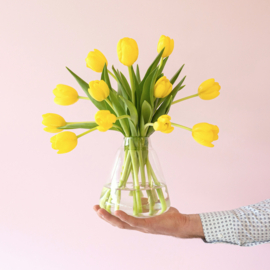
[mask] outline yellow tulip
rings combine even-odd
[[[90,87],[88,90],[89,94],[96,100],[98,101],[102,101],[106,99],[109,96],[110,92],[109,88],[105,81],[101,80],[90,81],[89,86]]]
[[[172,85],[168,79],[167,80],[166,76],[162,76],[155,84],[154,89],[154,96],[157,98],[163,98],[167,96],[171,93],[172,89]]]
[[[56,96],[54,100],[55,103],[59,105],[71,105],[77,102],[78,100],[78,95],[77,91],[73,88],[69,86],[61,84],[58,84],[54,90],[53,89],[53,94]]]
[[[171,117],[168,115],[163,115],[158,118],[157,122],[154,123],[153,127],[156,131],[160,131],[164,133],[171,133],[174,129],[175,128],[171,126],[171,121],[170,123]]]
[[[172,52],[174,48],[174,40],[169,38],[169,37],[162,35],[159,40],[157,48],[158,54],[165,46],[165,48],[162,55],[163,59],[165,57],[168,57]]]
[[[67,131],[57,134],[52,137],[51,137],[50,141],[52,144],[52,148],[55,150],[60,150],[56,153],[61,154],[66,153],[72,151],[77,145],[77,137],[75,133],[68,131]]]
[[[198,94],[201,99],[206,100],[210,100],[215,98],[220,95],[219,91],[221,88],[221,86],[213,79],[208,79],[201,84],[198,89]]]
[[[98,125],[97,129],[102,132],[104,132],[111,128],[116,121],[117,119],[115,115],[110,113],[110,111],[108,110],[99,110],[95,115],[95,120]]]
[[[219,129],[216,125],[214,125],[206,123],[199,123],[195,125],[194,125],[192,129],[192,135],[195,141],[196,141],[204,146],[213,147],[215,146],[211,143],[214,141],[218,139],[218,135]]]
[[[124,38],[120,40],[119,41],[117,45],[117,52],[119,60],[121,63],[127,66],[129,66],[133,65],[136,60],[137,60],[139,52],[137,43],[134,39],[130,38]]]
[[[65,119],[61,116],[57,114],[52,113],[48,113],[43,115],[42,114],[43,119],[42,124],[46,126],[48,126],[43,129],[46,131],[52,133],[57,133],[62,131],[62,129],[58,129],[58,127],[61,127],[66,125],[66,123]]]
[[[99,50],[95,49],[93,50],[95,51],[90,51],[86,59],[85,58],[87,67],[91,69],[96,72],[102,72],[103,68],[105,64],[105,62],[108,67],[108,62],[105,56]]]

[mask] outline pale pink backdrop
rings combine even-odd
[[[173,106],[170,113],[174,122],[189,126],[203,121],[218,125],[220,129],[220,138],[212,149],[198,145],[187,131],[178,129],[169,135],[156,132],[152,138],[152,143],[159,156],[169,188],[172,205],[184,213],[194,213],[232,209],[264,200],[270,197],[269,155],[270,147],[269,65],[270,61],[270,4],[269,0],[211,0],[199,1],[147,0],[131,1],[87,0],[75,1],[29,0],[25,1],[11,0],[2,3],[0,12],[1,44],[1,143],[0,232],[0,270],[12,270],[137,269],[182,269],[199,270],[256,269],[265,270],[270,268],[269,258],[270,244],[248,248],[222,244],[206,244],[199,240],[181,240],[170,237],[150,235],[117,229],[98,218],[92,208],[98,201],[103,184],[110,172],[115,153],[122,140],[120,134],[113,132],[102,133],[95,132],[80,139],[77,148],[69,154],[57,155],[49,142],[51,135],[43,131],[41,115],[48,112],[59,113],[68,121],[91,121],[97,109],[84,99],[72,106],[62,107],[54,104],[52,91],[59,82],[74,87],[83,95],[82,91],[64,67],[69,67],[87,81],[98,79],[100,75],[85,67],[85,58],[90,50],[97,48],[105,54],[109,62],[127,73],[127,68],[119,63],[116,52],[116,46],[119,39],[127,36],[136,39],[140,50],[138,62],[143,73],[157,54],[156,47],[161,34],[167,35],[175,39],[175,48],[164,71],[170,78],[183,63],[186,64],[182,74],[187,76],[185,89],[178,94],[179,98],[196,93],[199,83],[213,77],[222,85],[220,97],[211,101],[196,99],[186,101]]]

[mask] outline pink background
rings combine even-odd
[[[138,62],[143,73],[156,55],[156,46],[161,33],[175,39],[175,49],[169,60],[165,71],[169,79],[182,64],[186,64],[182,74],[187,76],[185,89],[178,94],[179,98],[196,93],[199,83],[213,77],[222,85],[221,94],[216,100],[206,101],[197,98],[174,105],[170,113],[173,121],[191,127],[196,123],[205,121],[220,126],[220,138],[212,149],[198,145],[187,131],[179,129],[170,134],[155,133],[151,143],[158,153],[169,188],[172,205],[184,213],[194,213],[233,209],[269,198],[270,183],[269,176],[270,93],[269,88],[270,38],[270,0],[177,1],[170,0],[108,1],[94,1],[10,0],[1,5],[0,23],[1,33],[1,143],[0,232],[0,268],[4,270],[33,270],[116,269],[197,269],[201,270],[254,269],[270,269],[269,259],[270,245],[264,245],[248,248],[222,244],[216,245],[206,244],[199,240],[181,240],[170,237],[142,234],[138,232],[121,230],[111,226],[99,219],[91,207],[98,202],[101,189],[110,172],[116,150],[122,141],[122,136],[114,132],[101,133],[95,132],[80,139],[77,148],[69,154],[57,155],[49,142],[51,135],[43,131],[41,115],[48,112],[58,113],[68,121],[91,121],[96,111],[95,107],[83,100],[71,106],[64,107],[54,104],[52,91],[59,82],[74,87],[83,95],[82,91],[64,67],[69,67],[87,81],[98,79],[100,75],[86,68],[85,59],[89,51],[97,48],[105,54],[109,62],[127,73],[127,68],[119,63],[116,52],[116,46],[119,39],[127,36],[136,39],[140,50]]]

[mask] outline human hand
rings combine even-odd
[[[115,211],[115,216],[111,214],[104,209],[100,208],[99,205],[95,205],[94,209],[100,218],[101,218],[112,225],[121,229],[126,229],[139,231],[145,233],[167,235],[179,238],[204,238],[204,235],[202,225],[200,218],[198,214],[193,215],[189,215],[181,214],[176,208],[172,207],[166,212],[160,215],[150,218],[136,218],[128,215],[124,212],[119,210]]]

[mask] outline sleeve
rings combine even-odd
[[[237,245],[242,246],[252,246],[264,243],[270,242],[270,199],[251,205],[228,211],[212,212],[199,214],[201,219],[205,237],[206,238],[202,240],[207,243],[225,243]]]

